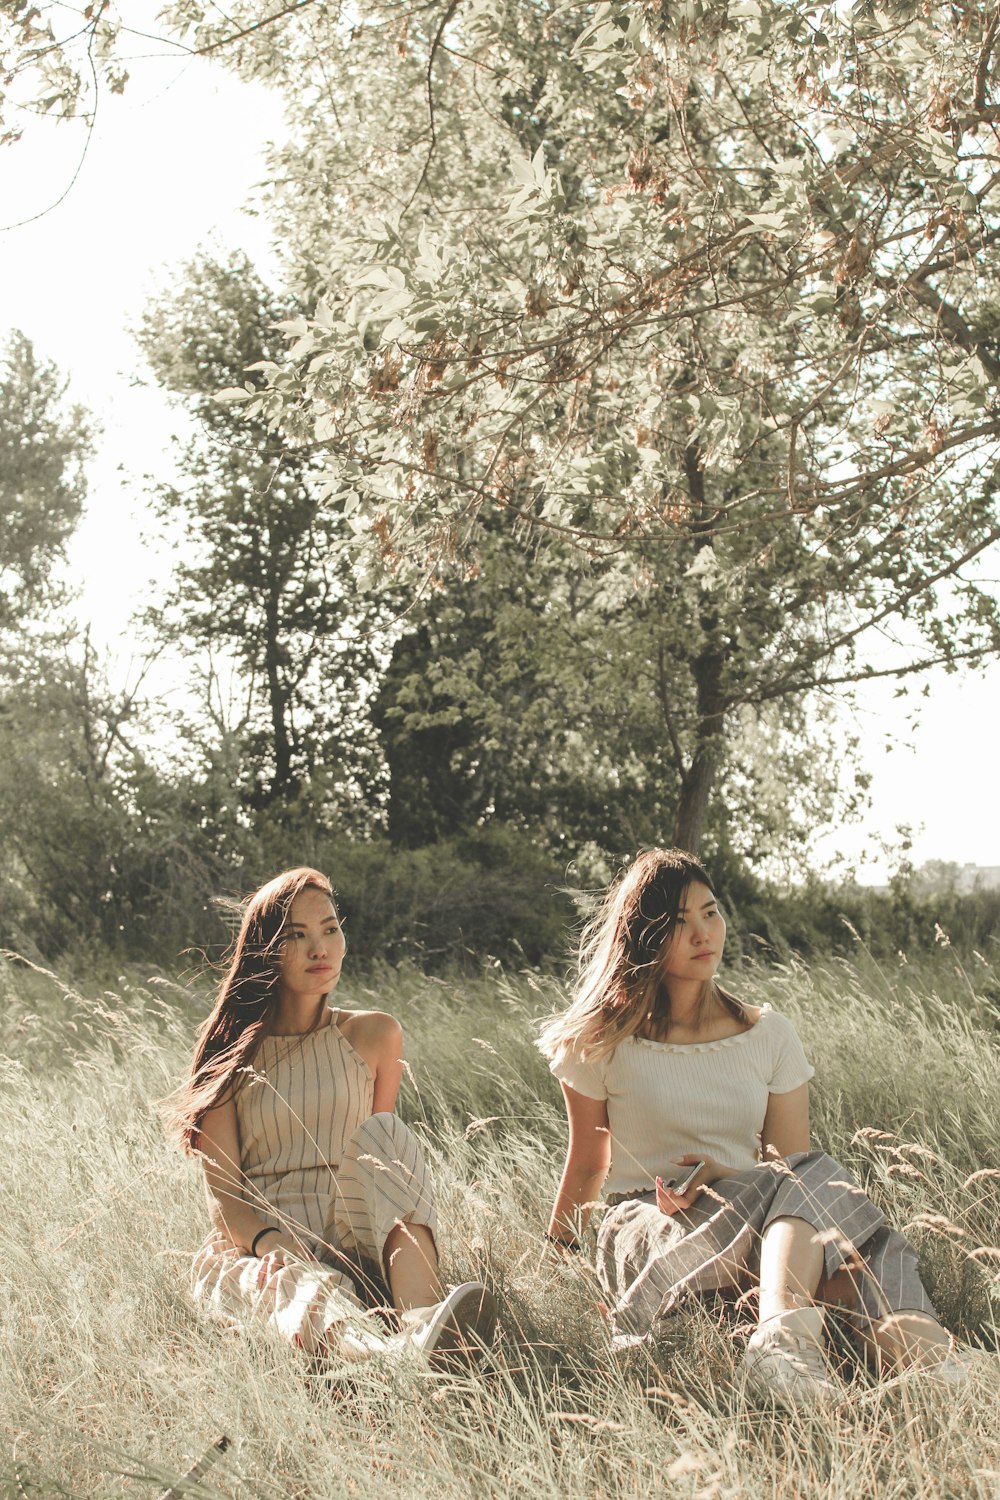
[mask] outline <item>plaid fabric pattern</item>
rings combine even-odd
[[[597,1272],[612,1304],[612,1332],[617,1343],[633,1343],[649,1335],[658,1319],[671,1313],[690,1294],[752,1284],[758,1268],[760,1238],[769,1223],[779,1218],[800,1218],[811,1224],[823,1240],[825,1276],[831,1277],[844,1266],[851,1270],[852,1304],[848,1310],[863,1325],[904,1310],[935,1313],[918,1273],[916,1253],[903,1235],[893,1229],[848,1172],[825,1152],[795,1153],[785,1161],[757,1165],[719,1181],[703,1191],[688,1212],[665,1217],[656,1206],[654,1191],[627,1197],[611,1196],[598,1233]]]

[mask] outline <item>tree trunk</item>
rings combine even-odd
[[[694,854],[699,852],[717,772],[723,759],[725,721],[727,706],[723,690],[724,653],[721,647],[718,611],[710,591],[703,594],[699,617],[702,646],[692,666],[697,712],[694,750],[689,764],[683,772],[673,831],[673,845]],[[712,546],[711,536],[714,519],[706,508],[699,450],[693,443],[685,452],[685,466],[691,499],[701,515],[695,529],[703,532],[699,546]]]
[[[699,851],[720,756],[719,737],[714,735],[701,741],[689,768],[682,780],[672,834],[674,846],[696,855]]]
[[[716,775],[723,758],[726,705],[722,690],[724,656],[711,638],[694,662],[693,673],[695,680],[698,715],[694,752],[689,765],[682,776],[673,832],[674,845],[697,855],[703,835]],[[716,623],[714,609],[702,614],[703,629]]]
[[[288,695],[283,684],[280,667],[281,650],[280,593],[280,582],[276,578],[271,582],[265,606],[266,633],[264,662],[273,740],[274,772],[268,794],[268,802],[273,802],[294,793],[297,788],[292,772],[292,752],[287,723]]]

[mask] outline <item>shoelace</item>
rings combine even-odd
[[[817,1343],[783,1330],[776,1330],[749,1351],[755,1362],[777,1357],[791,1366],[792,1370],[811,1380],[827,1385],[833,1384],[822,1348]]]

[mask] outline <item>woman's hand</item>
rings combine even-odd
[[[261,1242],[258,1258],[262,1265],[262,1275],[266,1278],[281,1266],[293,1263],[313,1263],[316,1259],[304,1246],[291,1235],[283,1233],[269,1233]]]
[[[669,1217],[690,1208],[705,1186],[730,1174],[732,1169],[707,1157],[692,1153],[670,1162],[679,1168],[692,1165],[698,1161],[704,1161],[705,1165],[698,1173],[687,1193],[677,1194],[665,1185],[661,1177],[656,1178],[656,1203],[661,1212]],[[676,1176],[684,1176],[683,1172],[679,1170]]]

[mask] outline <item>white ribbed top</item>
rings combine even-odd
[[[334,1188],[334,1171],[340,1166],[345,1144],[372,1112],[375,1080],[369,1067],[336,1024],[336,1011],[329,1025],[303,1036],[271,1036],[264,1039],[253,1062],[253,1072],[237,1090],[235,1099],[240,1142],[241,1166],[252,1191],[246,1195],[261,1212],[271,1207],[289,1221],[318,1235],[324,1232]]]
[[[765,1005],[756,1024],[736,1035],[705,1043],[677,1044],[630,1038],[600,1060],[586,1062],[562,1048],[549,1065],[556,1078],[591,1099],[606,1099],[612,1143],[612,1165],[603,1189],[608,1194],[650,1189],[657,1175],[670,1176],[672,1160],[694,1152],[741,1170],[758,1161],[759,1138],[770,1093],[787,1093],[814,1076],[795,1030],[789,1020]]]

